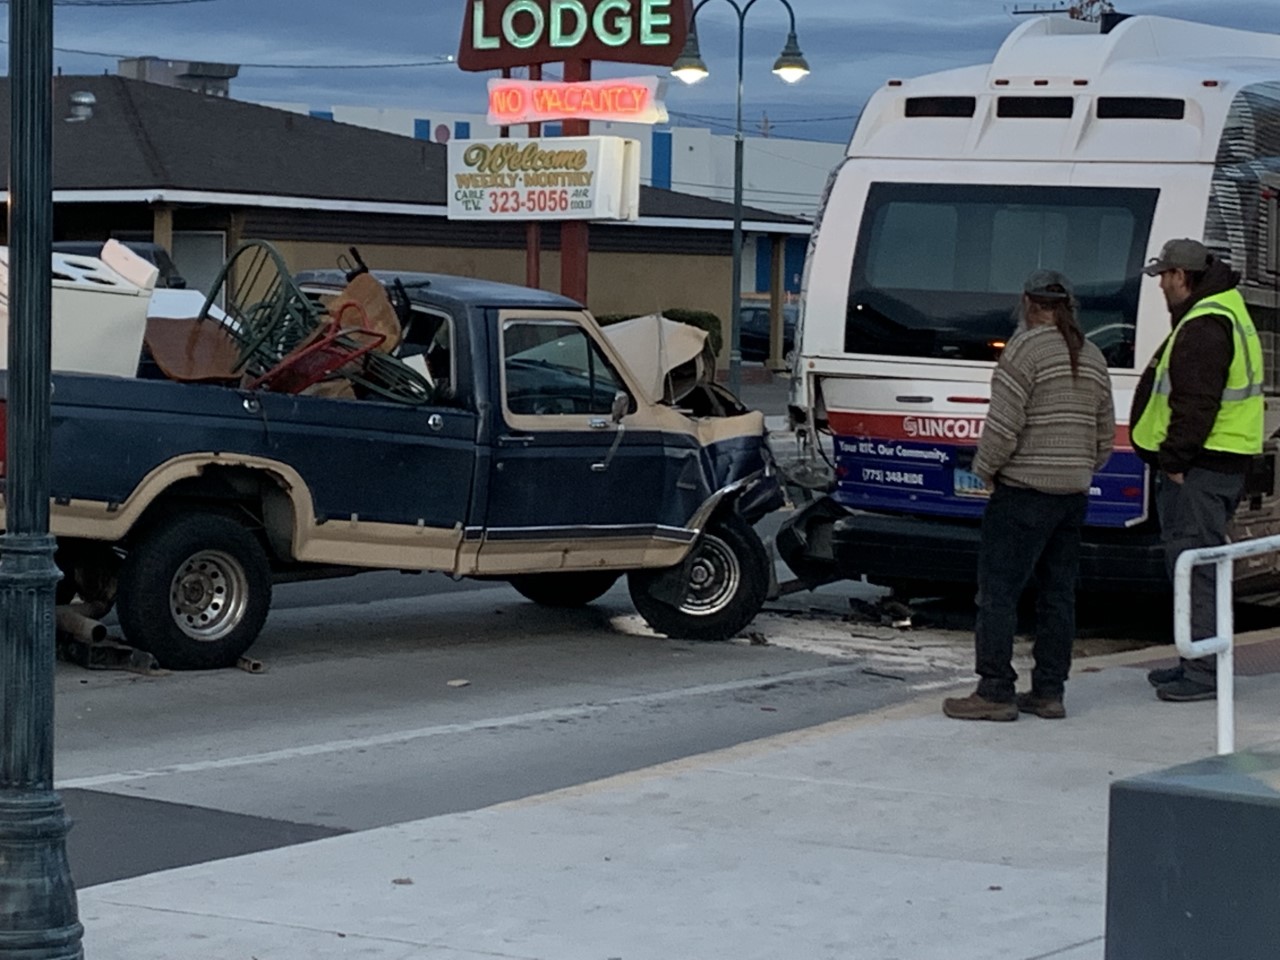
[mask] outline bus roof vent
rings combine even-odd
[[[933,96],[929,97],[910,97],[905,100],[905,117],[935,117],[966,118],[974,116],[976,109],[976,97],[952,96]]]
[[[998,99],[997,108],[997,116],[1001,118],[1016,119],[1038,118],[1061,119],[1069,119],[1074,115],[1074,97],[1038,97],[1004,96]]]
[[[1097,101],[1097,119],[1140,119],[1181,120],[1185,118],[1186,108],[1186,101],[1179,98],[1133,97],[1099,97]]]

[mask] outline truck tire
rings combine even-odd
[[[727,514],[712,523],[694,546],[692,553],[680,567],[664,570],[635,571],[629,575],[630,592],[637,610],[653,629],[672,638],[700,641],[722,641],[734,638],[753,620],[764,604],[770,581],[769,554],[755,531],[738,514]],[[676,585],[676,596],[683,597],[673,604],[663,597],[671,595],[669,578],[678,571],[686,582]]]
[[[526,599],[543,606],[559,608],[571,608],[585,606],[600,598],[614,585],[620,576],[618,572],[598,571],[524,575],[510,578],[509,583]]]
[[[257,639],[270,607],[272,586],[270,565],[261,544],[247,529],[229,517],[207,513],[171,516],[153,526],[132,546],[121,570],[118,597],[118,617],[128,643],[153,654],[162,667],[175,670],[197,670],[232,667]]]

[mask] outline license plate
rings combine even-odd
[[[971,471],[960,468],[955,468],[953,476],[953,488],[955,495],[969,497],[987,497],[990,493],[984,481]]]

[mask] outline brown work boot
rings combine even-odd
[[[1018,720],[1018,704],[1012,701],[1002,702],[985,699],[976,692],[964,698],[949,698],[944,700],[943,711],[947,717],[964,720],[1012,721]]]
[[[1018,693],[1016,703],[1020,712],[1033,714],[1044,719],[1063,719],[1066,715],[1065,709],[1061,695],[1043,694],[1032,692]]]

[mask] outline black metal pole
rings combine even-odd
[[[31,960],[80,960],[82,931],[65,846],[69,823],[59,796],[53,791],[53,751],[54,593],[59,574],[54,561],[55,542],[49,531],[49,479],[51,400],[51,324],[53,0],[10,0],[9,51],[10,98],[9,243],[9,331],[5,500],[6,530],[0,547],[0,958]]]
[[[728,384],[730,391],[736,394],[740,392],[742,360],[741,347],[741,327],[742,291],[744,269],[743,258],[745,242],[744,231],[744,193],[745,137],[743,117],[743,107],[745,80],[745,35],[747,15],[759,0],[746,0],[745,4],[734,0],[726,0],[736,13],[738,26],[737,75],[734,154],[734,218],[732,238],[732,281]],[[780,0],[790,16],[791,34],[795,33],[795,13],[789,0]],[[700,0],[694,8],[691,17],[691,28],[701,10],[711,0]]]
[[[753,4],[749,3],[746,8],[738,11],[738,32],[736,105],[734,153],[734,218],[732,240],[732,278],[730,359],[728,387],[737,396],[741,389],[741,327],[744,235],[744,139],[743,108],[745,77],[745,41],[746,13]]]

